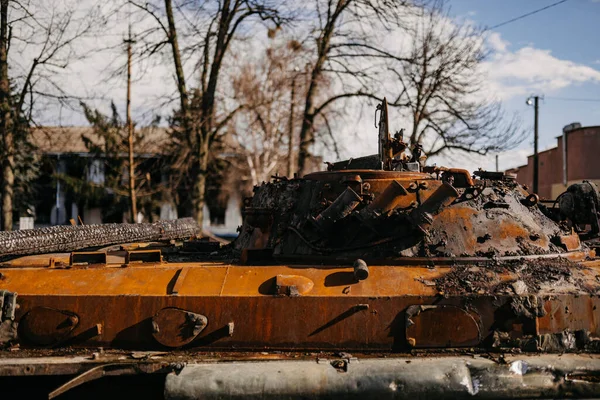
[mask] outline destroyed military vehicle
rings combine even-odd
[[[273,181],[255,187],[253,197],[245,200],[239,237],[228,246],[201,237],[195,222],[184,220],[146,224],[85,225],[0,233],[0,377],[0,393],[22,394],[34,389],[50,397],[77,398],[118,386],[113,398],[135,390],[133,395],[171,399],[230,398],[463,398],[600,397],[600,260],[597,256],[600,200],[597,187],[588,181],[573,185],[557,199],[542,199],[505,173],[428,166],[419,144],[405,143],[401,132],[390,135],[386,103],[379,104],[379,154],[328,164],[327,170],[300,177],[273,177]]]

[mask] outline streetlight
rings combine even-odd
[[[526,104],[530,106],[533,105],[534,107],[534,144],[533,167],[533,193],[538,194],[539,174],[539,166],[538,147],[538,143],[539,139],[538,132],[539,96],[535,95],[536,96],[531,96],[526,100]]]

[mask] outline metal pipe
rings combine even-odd
[[[416,227],[425,233],[433,221],[433,215],[441,208],[450,205],[459,195],[455,188],[451,185],[445,182],[432,194],[432,195],[425,200],[421,206],[411,212],[409,218]]]
[[[357,281],[359,281],[367,279],[369,275],[369,270],[367,265],[365,261],[361,259],[356,259],[353,265],[354,271],[354,276]]]
[[[397,181],[393,180],[386,188],[383,192],[376,197],[373,202],[359,212],[359,219],[368,224],[370,220],[393,210],[407,193],[406,189]]]
[[[330,230],[337,221],[346,217],[359,205],[362,199],[356,192],[349,187],[347,187],[336,199],[331,205],[314,218],[310,219],[317,227],[319,229],[326,232]]]
[[[574,355],[506,356],[504,364],[482,357],[453,356],[437,357],[400,357],[387,359],[355,358],[283,361],[239,362],[188,364],[179,371],[167,374],[164,393],[166,400],[238,398],[251,399],[285,398],[290,399],[315,399],[320,398],[363,399],[428,398],[444,399],[469,398],[477,395],[481,398],[532,398],[536,397],[553,398],[563,397],[567,393],[577,393],[585,397],[597,397],[600,393],[600,383],[593,379],[600,371],[600,359]]]

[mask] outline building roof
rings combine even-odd
[[[589,130],[595,130],[600,131],[600,125],[594,125],[590,126],[581,126],[577,128],[572,129],[566,132],[569,134],[574,133],[578,131]],[[563,136],[562,132],[560,135],[554,137],[557,139],[562,138]]]
[[[37,147],[40,152],[48,154],[77,153],[89,153],[82,136],[84,136],[90,139],[95,145],[103,145],[103,139],[96,135],[92,127],[60,126],[62,127],[37,127],[32,130],[32,138],[33,144]],[[164,154],[169,137],[167,128],[161,127],[145,127],[136,129],[136,136],[143,138],[136,143],[135,150],[136,154]]]

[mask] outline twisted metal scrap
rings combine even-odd
[[[88,247],[105,246],[122,243],[184,239],[196,235],[201,229],[194,219],[188,218],[171,221],[160,221],[155,223],[135,224],[111,224],[68,226],[56,226],[37,229],[8,232],[0,232],[0,256],[26,255],[62,252],[68,252]]]

